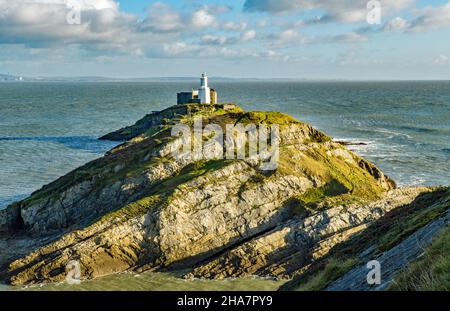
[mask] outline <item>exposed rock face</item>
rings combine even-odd
[[[211,261],[194,269],[190,276],[218,278],[234,277],[252,275],[271,276],[275,277],[284,276],[291,277],[305,268],[313,261],[326,255],[330,249],[341,242],[346,240],[352,235],[366,228],[368,224],[381,217],[391,210],[410,203],[427,188],[407,188],[394,190],[387,193],[383,199],[367,204],[353,204],[346,206],[337,206],[316,213],[303,219],[291,220],[275,228],[269,232],[228,251]]]
[[[13,205],[6,209],[0,210],[0,233],[9,232],[13,231],[17,229],[22,226],[20,219],[20,207],[17,205]]]
[[[427,188],[392,190],[396,185],[376,167],[310,126],[280,113],[244,112],[237,108],[225,111],[219,106],[190,105],[173,107],[147,116],[133,126],[105,136],[106,139],[129,139],[125,143],[113,149],[102,158],[91,162],[37,191],[29,198],[10,207],[0,214],[0,231],[9,231],[23,238],[32,234],[37,237],[52,236],[36,246],[31,245],[15,257],[0,258],[0,264],[9,264],[6,273],[8,280],[14,284],[21,284],[63,280],[65,265],[72,259],[80,260],[83,278],[92,278],[126,270],[169,269],[195,267],[191,275],[203,277],[223,277],[256,274],[266,276],[290,276],[298,273],[316,259],[325,255],[330,248],[365,228],[369,223],[391,210],[409,202]],[[193,117],[202,114],[204,125],[211,123],[222,125],[239,123],[279,124],[281,140],[279,166],[274,172],[259,171],[258,161],[212,159],[199,161],[187,158],[175,159],[170,151],[181,142],[170,134],[171,126],[179,121],[189,125]],[[17,240],[0,236],[1,242],[13,248]]]
[[[380,264],[380,284],[368,284],[367,279],[368,270],[366,265],[361,265],[348,272],[325,288],[325,290],[332,291],[378,291],[387,289],[398,272],[405,268],[410,263],[418,258],[423,254],[426,247],[431,244],[433,238],[450,225],[450,209],[443,216],[435,220],[412,234],[405,240],[380,256],[375,258],[364,258],[371,260],[376,259]],[[369,249],[361,254],[371,253]]]

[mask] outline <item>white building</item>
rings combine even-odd
[[[198,91],[198,98],[200,99],[200,103],[203,104],[210,104],[211,102],[211,94],[210,96],[211,91],[209,87],[208,86],[208,78],[206,74],[207,73],[203,73],[201,78],[200,81],[200,88]]]
[[[208,78],[206,74],[207,73],[203,73],[200,79],[200,88],[196,90],[192,90],[191,92],[181,92],[177,94],[177,103],[180,104],[196,103],[201,104],[217,104],[217,92],[213,89],[208,86]]]

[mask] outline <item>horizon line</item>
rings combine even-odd
[[[69,76],[48,75],[36,76],[32,76],[13,74],[8,73],[6,74],[0,74],[0,76],[23,78],[25,81],[4,80],[0,80],[0,82],[33,82],[63,80],[67,81],[80,82],[79,80],[83,80],[86,82],[93,80],[91,82],[123,81],[144,80],[194,80],[200,78],[196,76],[159,76],[137,77],[117,77],[93,75]],[[352,82],[410,82],[433,81],[439,82],[440,81],[445,82],[450,81],[450,78],[445,79],[439,78],[412,79],[402,78],[369,78],[365,79],[353,78],[319,78],[285,77],[249,77],[227,76],[209,76],[210,79],[237,80],[258,80],[262,81],[273,80],[298,81],[311,82],[327,82],[331,81]]]

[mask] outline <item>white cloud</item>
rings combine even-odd
[[[286,41],[296,39],[300,36],[298,32],[292,29],[287,29],[289,30],[285,30],[281,32],[280,32],[278,36],[279,40]]]
[[[236,60],[237,59],[262,59],[277,62],[287,62],[290,58],[290,57],[280,52],[271,50],[259,51],[254,51],[250,49],[236,48],[232,48],[225,46],[205,46],[181,41],[179,42],[164,44],[164,52],[166,55],[171,57],[176,56],[180,58],[196,58],[200,57],[207,58],[215,58]]]
[[[392,31],[406,29],[409,25],[408,21],[405,20],[405,19],[398,17],[395,18],[389,21],[383,26],[383,30],[386,31]]]
[[[232,45],[241,43],[245,43],[255,39],[256,35],[256,31],[254,30],[249,30],[241,33],[239,37],[233,36],[227,37],[223,35],[218,35],[209,33],[202,36],[200,42],[203,45],[213,45],[217,46]]]
[[[434,63],[440,65],[444,65],[449,63],[449,57],[445,55],[442,54],[434,58]]]
[[[368,0],[342,0],[338,1],[334,0],[246,0],[244,7],[244,11],[255,11],[266,12],[270,14],[289,14],[314,10],[321,10],[326,12],[318,18],[307,21],[306,24],[310,24],[322,22],[340,22],[347,23],[364,22],[368,13],[367,4]],[[389,16],[400,10],[410,7],[414,4],[415,0],[397,0],[393,1],[381,1],[382,16]]]
[[[204,6],[196,9],[190,12],[180,12],[166,4],[158,2],[152,5],[149,10],[149,15],[143,22],[139,24],[139,29],[142,31],[148,31],[156,33],[171,33],[189,31],[193,31],[210,27],[216,27],[216,20],[212,12],[211,7]],[[224,10],[220,10],[221,13]]]
[[[243,32],[241,35],[241,41],[243,42],[247,42],[253,40],[256,36],[256,31],[254,30],[250,30]]]
[[[279,32],[266,36],[266,40],[268,40],[270,47],[278,49],[281,48],[296,46],[300,44],[314,43],[315,38],[303,34],[294,29],[286,29]]]
[[[202,44],[209,45],[222,45],[226,44],[228,40],[227,39],[225,36],[220,36],[211,34],[207,34],[203,36],[202,35],[201,42]]]
[[[368,40],[367,36],[364,35],[356,32],[350,32],[340,35],[338,35],[333,37],[333,41],[340,42],[348,43],[363,42]]]
[[[227,22],[222,23],[221,27],[223,30],[230,31],[241,31],[246,29],[247,27],[247,23],[243,22],[238,22],[240,23],[234,22],[229,21]]]
[[[258,57],[270,60],[270,61],[281,62],[287,62],[290,60],[290,56],[284,54],[277,51],[271,50],[266,50],[268,51],[264,51],[259,54]]]
[[[267,27],[267,26],[269,23],[268,19],[259,19],[256,24],[257,27],[259,28],[263,28]]]
[[[117,4],[111,0],[84,0],[79,3],[81,10],[81,25],[70,25],[67,21],[67,16],[70,11],[64,0],[20,0],[12,1],[0,0],[0,43],[7,44],[22,44],[37,47],[62,44],[66,45],[75,44],[89,44],[93,46],[113,46],[117,47],[124,46],[128,41],[126,34],[129,32],[129,27],[137,20],[133,16],[120,12]]]
[[[201,47],[196,45],[192,45],[185,42],[176,42],[174,43],[167,43],[163,44],[163,50],[169,55],[173,55],[171,56],[178,55],[184,55],[192,53],[190,52],[195,52],[202,48]]]
[[[183,27],[183,23],[182,18],[180,13],[171,9],[168,5],[161,3],[154,3],[150,8],[148,17],[139,25],[142,30],[148,30],[158,32],[175,32],[180,31]]]
[[[383,27],[378,30],[381,31],[392,31],[401,30],[412,33],[415,32],[422,32],[434,30],[439,29],[450,26],[450,0],[448,3],[441,6],[434,7],[430,6],[420,9],[414,9],[412,12],[416,17],[409,21],[401,17],[397,17],[385,23]]]
[[[346,33],[339,34],[339,28],[328,33],[314,32],[314,35],[308,34],[308,28],[304,27],[310,24],[335,23],[355,23],[365,20],[367,11],[367,1],[359,0],[344,0],[340,1],[322,0],[246,0],[245,5],[246,10],[267,12],[267,16],[238,15],[236,20],[222,20],[229,15],[221,16],[232,9],[227,6],[209,5],[173,6],[158,2],[150,6],[146,17],[141,20],[135,15],[122,12],[117,0],[77,0],[81,7],[81,25],[69,25],[66,19],[69,9],[66,0],[0,0],[0,50],[7,46],[23,47],[29,56],[36,51],[38,57],[73,57],[77,52],[82,57],[102,60],[110,59],[118,54],[125,54],[134,57],[171,57],[178,58],[202,56],[212,58],[257,58],[281,61],[293,61],[296,57],[292,51],[290,57],[284,54],[284,49],[293,49],[305,44],[344,43],[354,43],[367,41],[369,35],[386,31],[416,32],[434,29],[450,25],[450,2],[440,7],[428,7],[412,11],[416,17],[411,21],[404,19],[404,15],[398,12],[410,6],[413,0],[383,1],[382,13],[386,24],[376,27],[368,27]],[[285,18],[285,16],[269,16],[269,14],[297,14],[311,10],[322,13],[318,18],[298,21],[300,15],[295,18]],[[444,58],[436,58],[436,63],[443,62]],[[434,55],[429,55],[429,62],[434,59]]]
[[[413,32],[419,32],[436,29],[444,27],[450,26],[450,0],[448,3],[440,7],[427,7],[420,10],[416,10],[417,17],[411,21],[410,25],[408,29]]]
[[[199,29],[209,27],[214,25],[215,21],[215,19],[213,15],[205,8],[201,8],[193,13],[191,17],[189,22],[194,28]]]
[[[218,22],[212,12],[215,8],[219,12],[226,12],[229,8],[222,6],[205,6],[197,7],[187,11],[178,11],[163,3],[156,3],[151,6],[147,17],[140,22],[136,16],[121,12],[118,3],[112,0],[83,0],[76,2],[81,10],[81,25],[72,25],[67,22],[67,16],[70,11],[70,6],[66,5],[67,0],[0,0],[0,45],[24,45],[30,52],[32,48],[49,49],[53,50],[72,48],[82,51],[84,56],[92,56],[120,54],[127,54],[135,56],[162,57],[181,54],[186,50],[191,51],[192,47],[176,43],[181,34],[191,36],[197,31],[211,31],[218,28]],[[213,40],[206,36],[205,40]]]

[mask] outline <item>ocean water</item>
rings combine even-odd
[[[450,82],[318,82],[216,81],[212,78],[210,84],[218,90],[220,102],[234,102],[249,110],[265,110],[282,111],[309,123],[337,139],[365,143],[349,147],[373,162],[401,185],[450,185]],[[24,197],[46,184],[85,163],[100,156],[117,143],[98,141],[96,138],[111,131],[133,123],[147,113],[176,104],[176,92],[197,87],[198,81],[187,82],[166,81],[162,82],[61,83],[0,83],[0,209]],[[163,278],[150,279],[150,284],[158,284]],[[175,286],[182,286],[175,282]]]

